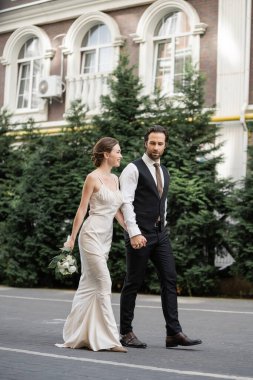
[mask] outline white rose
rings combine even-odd
[[[62,265],[62,267],[68,269],[69,268],[69,264],[66,260]]]
[[[69,265],[73,265],[75,261],[71,255],[67,255],[66,260],[68,261]]]
[[[75,267],[77,266],[71,265],[68,270],[69,270],[69,273],[73,273],[76,272],[77,268]]]

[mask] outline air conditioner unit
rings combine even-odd
[[[40,79],[39,81],[38,88],[38,96],[42,98],[62,97],[61,96],[63,91],[63,87],[61,77],[56,75],[52,75]]]

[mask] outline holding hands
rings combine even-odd
[[[133,237],[130,240],[132,248],[137,249],[139,249],[146,246],[147,241],[145,237],[142,235],[137,235]]]

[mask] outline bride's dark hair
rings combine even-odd
[[[118,140],[114,139],[116,138],[108,137],[103,137],[97,142],[93,148],[92,153],[92,160],[95,166],[98,167],[100,166],[104,158],[104,154],[105,152],[110,153],[115,145],[119,144]]]

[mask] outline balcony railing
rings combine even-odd
[[[83,103],[87,105],[89,111],[93,113],[98,112],[101,106],[100,99],[101,95],[105,95],[109,93],[108,84],[108,74],[102,74],[97,74],[81,75],[77,78],[67,79],[67,84],[68,102],[70,105],[70,102],[77,99],[81,99]]]

